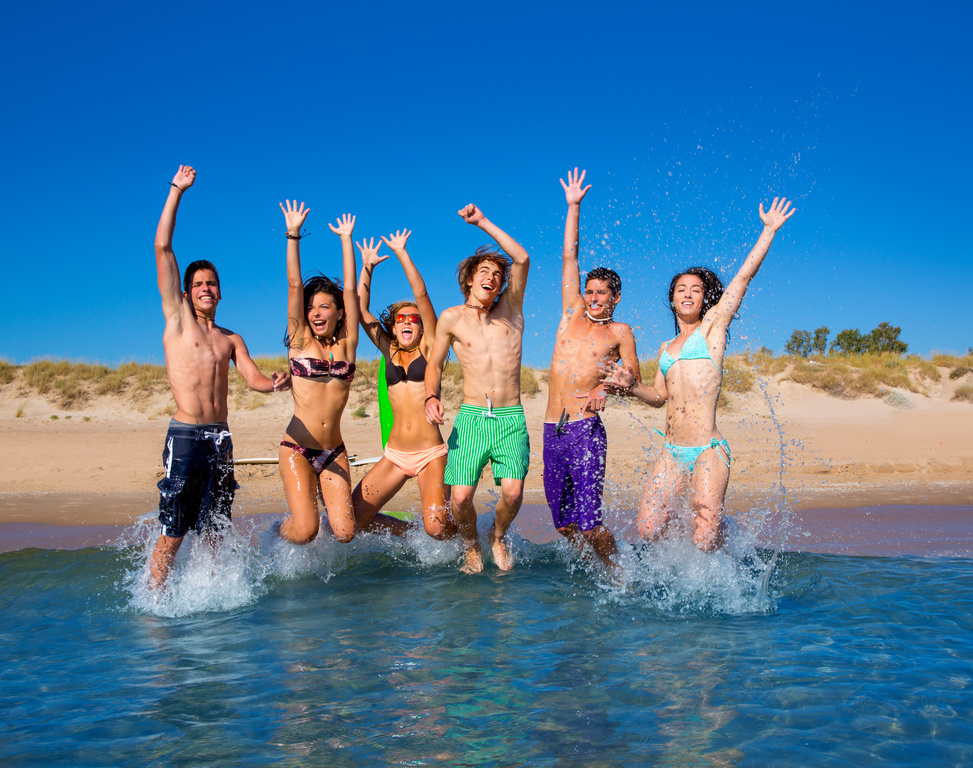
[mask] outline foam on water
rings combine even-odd
[[[408,573],[457,573],[464,549],[458,537],[443,542],[428,537],[418,524],[403,539],[385,534],[363,534],[347,545],[336,541],[325,524],[315,541],[302,547],[282,540],[278,535],[279,521],[261,516],[239,519],[216,545],[189,533],[174,563],[165,590],[148,590],[148,561],[158,534],[151,514],[127,531],[118,544],[129,565],[122,582],[132,610],[161,617],[181,617],[210,612],[231,612],[254,603],[278,584],[313,577],[327,584],[351,572],[386,567]],[[583,556],[564,540],[539,545],[511,531],[509,539],[517,573],[548,565],[552,558],[602,605],[631,602],[663,615],[716,614],[738,615],[766,612],[774,607],[761,585],[770,579],[767,569],[748,532],[730,520],[727,546],[715,554],[701,553],[685,535],[650,544],[619,541],[618,570],[614,579],[591,554]],[[496,571],[486,540],[493,523],[492,514],[482,514],[478,521],[487,573]]]

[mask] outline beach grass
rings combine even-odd
[[[540,390],[538,379],[534,371],[530,368],[521,365],[520,379],[521,389],[521,395],[525,397],[534,397]]]
[[[17,370],[17,366],[4,360],[0,360],[0,386],[3,386],[12,382],[16,376]]]
[[[931,385],[943,383],[944,377],[957,383],[954,400],[970,401],[970,385],[964,382],[973,380],[973,355],[959,356],[936,354],[927,360],[915,355],[904,357],[876,354],[850,355],[821,355],[804,358],[787,355],[775,357],[766,350],[726,356],[719,408],[729,408],[733,395],[751,393],[758,377],[769,377],[813,387],[835,397],[846,399],[865,397],[886,398],[892,389],[927,395]],[[153,397],[170,391],[165,366],[127,362],[115,367],[63,360],[38,360],[21,366],[0,359],[0,386],[14,386],[18,396],[38,395],[57,407],[68,410],[82,407],[94,397],[120,395],[142,410],[158,403]],[[357,361],[349,409],[367,408],[376,401],[380,358]],[[229,400],[235,409],[252,410],[264,406],[268,395],[251,391],[235,368],[229,379]],[[442,398],[447,407],[457,407],[463,398],[463,371],[457,361],[447,360],[442,376]],[[525,398],[534,397],[547,381],[547,371],[521,366],[521,391]],[[266,375],[287,370],[288,362],[284,355],[254,357],[255,364]],[[641,381],[651,386],[659,369],[655,359],[640,362]],[[887,400],[891,406],[903,407],[901,403]],[[172,410],[172,402],[162,410]]]
[[[952,398],[953,400],[969,402],[973,403],[973,385],[961,385],[956,388]]]
[[[93,396],[126,394],[136,401],[142,401],[150,395],[166,391],[168,387],[165,367],[152,364],[126,363],[114,369],[101,365],[58,360],[41,360],[19,367],[21,394],[35,393],[41,395],[48,395],[58,407],[67,409],[85,404]]]

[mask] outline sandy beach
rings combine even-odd
[[[718,414],[718,425],[731,444],[734,462],[727,502],[728,513],[745,516],[751,508],[780,500],[782,481],[788,508],[813,511],[822,529],[841,525],[840,517],[821,515],[820,510],[893,505],[969,505],[973,499],[973,456],[969,449],[973,423],[973,404],[949,400],[954,383],[931,384],[926,395],[904,393],[913,406],[902,410],[876,398],[841,399],[776,376],[747,394],[733,394],[730,407]],[[167,394],[134,403],[120,395],[92,399],[78,410],[62,411],[41,397],[25,395],[15,381],[0,390],[0,522],[21,546],[37,526],[123,526],[156,509],[162,446],[172,402]],[[610,441],[607,491],[611,505],[634,509],[661,441],[651,428],[663,426],[664,412],[615,398],[604,415]],[[231,408],[230,421],[236,459],[275,458],[285,423],[293,411],[289,392],[267,397],[258,408]],[[241,465],[236,470],[241,487],[234,509],[235,516],[286,512],[276,465]],[[525,522],[543,528],[542,427],[547,388],[542,382],[540,392],[524,401],[532,448],[532,466],[527,481]],[[361,404],[361,392],[353,394],[341,428],[350,453],[364,459],[382,455],[375,400],[366,405],[367,418],[355,418],[350,413]],[[412,482],[393,500],[393,509],[416,509],[419,493]],[[454,408],[448,409],[446,430],[450,427]],[[368,467],[355,468],[356,482]]]

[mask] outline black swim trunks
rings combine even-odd
[[[226,422],[203,424],[187,424],[171,419],[163,453],[165,476],[158,484],[160,492],[159,515],[163,535],[176,538],[183,537],[191,528],[198,533],[226,523],[231,519],[231,507],[237,485],[234,477],[232,443]]]

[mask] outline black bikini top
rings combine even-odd
[[[290,365],[291,375],[297,377],[322,377],[329,376],[344,381],[352,381],[356,370],[355,362],[325,360],[314,358],[290,358]]]
[[[394,363],[389,360],[385,370],[386,385],[391,386],[404,381],[413,382],[423,382],[425,375],[427,363],[426,359],[420,351],[418,356],[410,363],[408,369]]]

